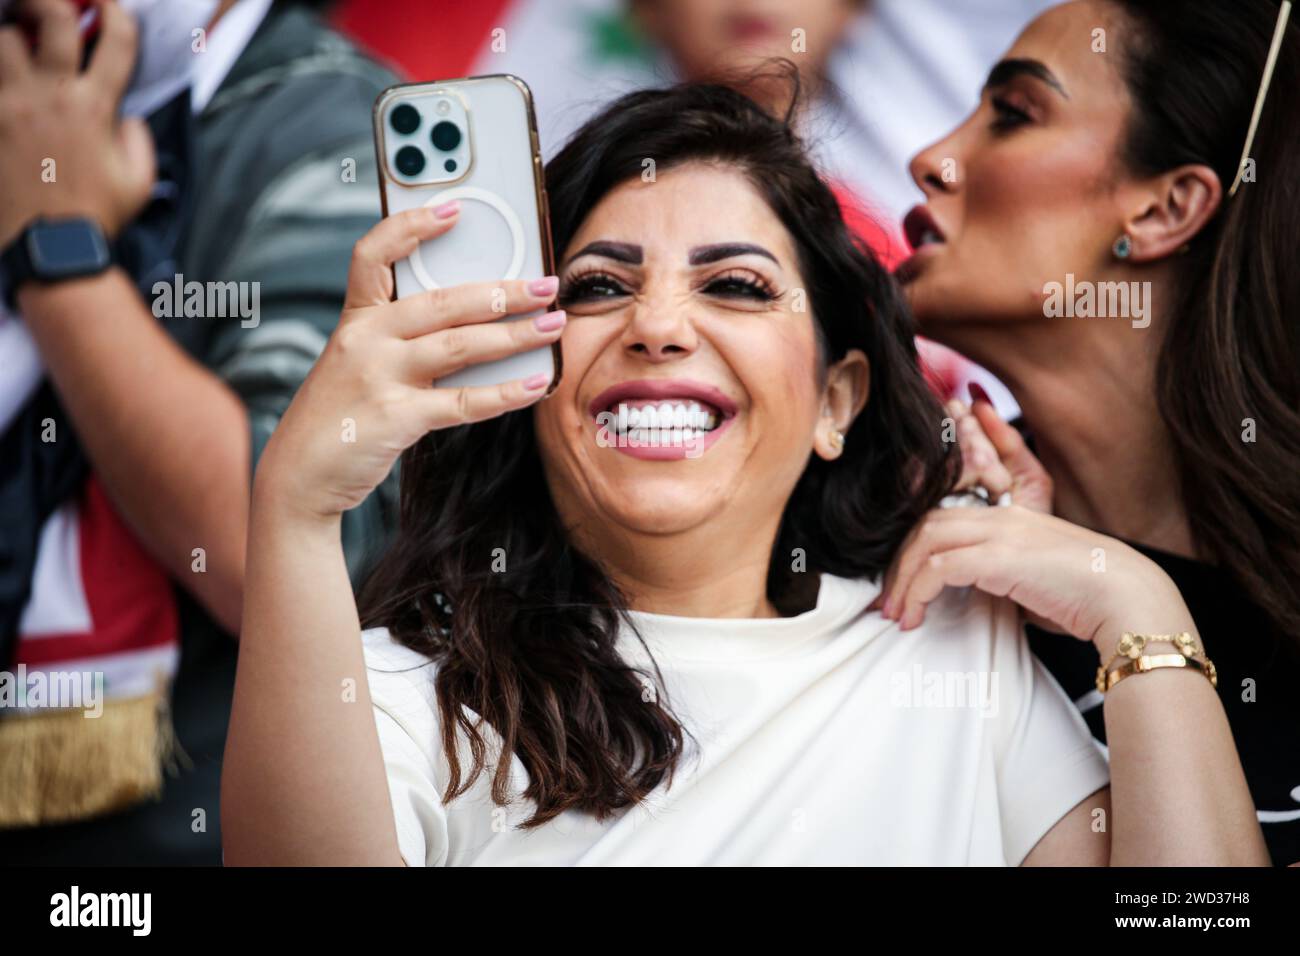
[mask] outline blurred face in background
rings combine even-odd
[[[1111,251],[1133,202],[1126,189],[1132,182],[1118,158],[1130,112],[1130,97],[1117,65],[1124,31],[1114,29],[1118,18],[1106,3],[1081,0],[1051,9],[1031,23],[991,73],[977,109],[959,128],[915,157],[910,171],[926,195],[926,203],[910,212],[903,227],[915,253],[897,272],[925,334],[979,358],[979,328],[990,323],[1044,321],[1045,283],[1065,281],[1068,272],[1080,280],[1106,280],[1119,266]],[[1093,30],[1106,29],[1110,53],[1092,52]]]
[[[862,0],[634,0],[633,11],[650,37],[666,48],[686,81],[719,80],[750,71],[772,57],[785,57],[798,64],[802,81],[814,88],[830,56],[857,15],[870,5]],[[760,102],[769,102],[778,91],[762,88],[741,90]],[[794,48],[796,30],[802,30],[802,52]]]

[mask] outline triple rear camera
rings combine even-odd
[[[454,122],[442,118],[433,124],[428,137],[429,142],[437,153],[446,154],[455,151],[462,143],[463,135],[460,127]],[[414,178],[423,172],[429,160],[423,148],[412,143],[399,148],[394,158],[396,168],[404,176]],[[423,119],[421,112],[407,102],[394,107],[389,113],[389,124],[394,131],[403,136],[410,136],[419,132]],[[445,173],[455,173],[458,168],[457,160],[449,156],[434,155],[434,162],[440,162]],[[446,112],[444,100],[438,104],[438,112]]]

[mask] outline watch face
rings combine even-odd
[[[73,219],[64,221],[45,221],[34,226],[28,233],[28,249],[34,274],[45,279],[91,274],[101,271],[108,266],[109,255],[102,233],[90,223],[84,220]]]

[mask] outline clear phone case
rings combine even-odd
[[[508,74],[393,86],[378,97],[373,115],[383,215],[427,205],[432,207],[457,198],[462,206],[457,224],[443,236],[421,244],[415,253],[393,265],[398,299],[432,288],[485,280],[530,279],[554,273],[543,171],[530,90],[522,80]],[[439,386],[492,385],[545,372],[551,379],[548,394],[560,380],[560,346],[556,344],[463,369],[437,381]],[[530,320],[544,310],[502,316],[503,321]]]

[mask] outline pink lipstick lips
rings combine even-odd
[[[590,404],[589,413],[599,426],[598,438],[601,444],[642,460],[673,460],[698,457],[719,440],[737,414],[738,404],[716,387],[688,379],[644,379],[624,382],[604,390]]]

